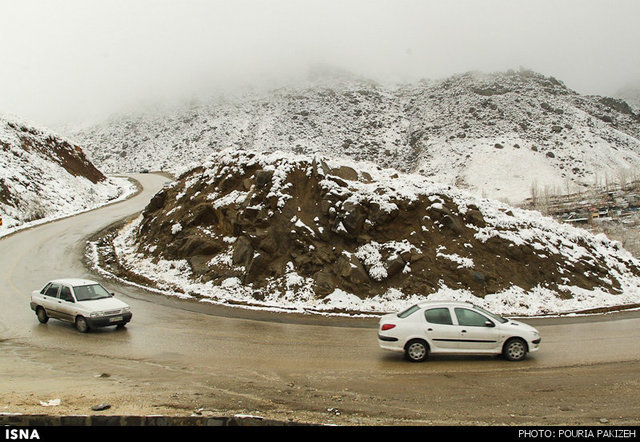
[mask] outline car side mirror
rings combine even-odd
[[[112,297],[115,297],[115,293],[113,292],[111,293],[110,293]]]
[[[486,327],[495,327],[495,324],[491,321],[486,321],[485,324]]]

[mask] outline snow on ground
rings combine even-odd
[[[125,200],[137,192],[137,187],[133,182],[126,178],[120,177],[108,177],[109,191],[102,194],[102,196],[95,199],[88,204],[82,204],[61,206],[56,211],[51,211],[49,215],[34,221],[19,223],[11,225],[10,223],[16,221],[9,218],[9,224],[5,218],[3,224],[0,228],[0,238],[29,228],[67,217],[76,215],[99,208],[105,205]]]
[[[567,182],[562,176],[562,171],[550,164],[547,158],[529,149],[515,148],[516,142],[505,143],[503,150],[509,150],[509,155],[494,147],[490,139],[473,151],[469,159],[469,164],[463,173],[464,181],[480,195],[489,195],[493,198],[517,202],[521,200],[524,195],[530,197],[533,184],[542,187],[562,189]]]

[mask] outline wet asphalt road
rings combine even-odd
[[[397,401],[415,402],[413,390],[416,376],[443,375],[477,377],[479,372],[494,376],[501,373],[552,370],[561,379],[563,367],[587,367],[614,362],[637,363],[640,359],[640,312],[628,312],[585,318],[562,318],[524,321],[538,327],[543,339],[540,351],[531,355],[524,362],[515,364],[491,357],[437,357],[424,364],[409,364],[399,355],[384,352],[377,347],[375,319],[320,318],[249,311],[168,299],[137,288],[106,281],[106,285],[133,308],[133,319],[126,329],[105,328],[86,334],[77,333],[72,325],[53,320],[45,325],[39,324],[29,305],[29,294],[51,279],[65,277],[100,278],[87,270],[82,261],[86,240],[92,234],[125,217],[142,210],[167,179],[156,174],[134,175],[144,189],[132,199],[83,214],[20,232],[0,240],[0,342],[6,349],[0,365],[14,362],[29,374],[37,361],[38,367],[46,367],[41,382],[45,382],[49,373],[69,367],[84,373],[100,373],[107,366],[126,371],[127,382],[141,389],[141,395],[151,396],[171,385],[172,389],[192,390],[197,386],[216,384],[226,394],[240,395],[256,409],[263,403],[264,410],[287,408],[326,409],[325,403],[315,406],[310,390],[348,391],[351,384],[383,401],[385,393]],[[19,372],[12,372],[12,381],[8,386],[16,402],[35,390]],[[303,381],[307,392],[293,391],[290,400],[279,399],[274,385],[288,385],[287,380],[296,385]],[[67,381],[51,373],[49,383],[65,385]],[[364,379],[377,379],[376,385],[362,385]],[[50,355],[48,360],[39,360],[41,354]],[[235,404],[227,409],[247,408]],[[140,404],[147,412],[150,405]],[[154,379],[147,377],[154,370]],[[219,410],[225,407],[215,402]]]

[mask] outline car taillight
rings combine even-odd
[[[381,328],[382,332],[383,331],[389,330],[394,328],[396,326],[393,324],[383,324]]]

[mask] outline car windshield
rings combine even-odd
[[[505,323],[509,321],[508,320],[488,311],[480,307],[476,306],[474,306],[476,310],[478,310],[483,313],[501,323]]]
[[[99,299],[108,298],[112,295],[103,287],[99,284],[94,284],[92,285],[80,286],[74,287],[75,296],[78,301],[94,300]]]

